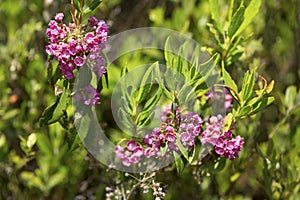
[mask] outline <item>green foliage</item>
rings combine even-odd
[[[44,29],[48,20],[58,12],[64,12],[67,18],[85,19],[83,15],[95,14],[102,18],[112,21],[110,29],[111,35],[130,28],[151,25],[173,29],[185,34],[199,42],[203,47],[192,48],[188,43],[182,44],[178,50],[180,56],[172,54],[172,35],[165,43],[164,52],[150,51],[142,51],[122,56],[108,68],[108,76],[109,88],[103,87],[101,94],[101,103],[97,108],[97,116],[109,138],[114,141],[124,137],[123,132],[114,124],[110,108],[111,95],[116,84],[122,76],[127,75],[140,64],[152,63],[144,73],[135,74],[134,78],[140,87],[130,89],[131,84],[122,86],[123,99],[118,100],[124,105],[117,112],[131,134],[141,134],[155,116],[154,109],[156,104],[192,102],[201,115],[206,116],[211,114],[210,108],[204,107],[207,103],[202,96],[209,91],[206,83],[216,70],[222,75],[215,76],[214,82],[218,82],[218,87],[227,88],[234,99],[233,107],[226,115],[224,131],[236,126],[235,133],[242,135],[246,142],[237,160],[230,161],[212,154],[202,153],[199,142],[188,152],[177,138],[176,142],[182,155],[174,152],[175,163],[156,173],[156,179],[169,188],[165,199],[299,199],[300,183],[300,167],[299,163],[300,135],[299,46],[299,1],[267,0],[195,1],[154,1],[146,6],[142,0],[134,5],[120,1],[74,0],[74,10],[68,15],[70,6],[64,1],[56,1],[49,4],[38,1],[25,0],[17,3],[9,0],[2,0],[0,6],[1,19],[0,47],[0,199],[74,199],[82,197],[100,199],[105,199],[105,187],[138,188],[140,182],[127,176],[122,172],[116,172],[98,163],[81,144],[73,123],[73,112],[70,100],[72,85],[65,82],[55,61],[46,58],[44,47],[47,42]],[[131,199],[153,199],[152,194],[143,195],[143,190],[139,189],[132,193]],[[199,55],[205,51],[212,57],[199,66]],[[186,80],[179,91],[172,91],[182,76]],[[191,57],[191,64],[182,58],[185,54]],[[158,70],[161,63],[166,64],[166,71]],[[145,177],[140,176],[140,180],[152,180],[153,176]],[[163,80],[167,77],[173,77],[167,84]],[[166,155],[167,146],[160,152]],[[94,79],[86,77],[85,81],[90,82]],[[124,41],[123,46],[133,41]],[[152,81],[158,84],[147,84]]]

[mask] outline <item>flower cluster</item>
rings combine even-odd
[[[232,134],[232,130],[223,133],[223,126],[224,120],[223,116],[219,115],[217,116],[213,116],[209,118],[206,124],[206,128],[205,129],[201,135],[202,136],[201,140],[202,144],[207,144],[205,143],[211,144],[214,148],[215,152],[219,155],[223,156],[232,160],[237,157],[238,157],[238,154],[241,149],[244,142],[243,138],[239,136],[239,135],[234,138]]]
[[[183,115],[182,121],[180,124],[180,139],[183,144],[186,148],[190,150],[194,145],[195,138],[200,134],[201,128],[203,122],[200,116],[197,114],[190,112],[190,113]]]
[[[128,140],[126,147],[116,146],[115,151],[115,152],[117,156],[122,162],[124,166],[129,166],[134,163],[136,163],[135,164],[139,162],[142,155],[143,155],[143,151],[142,147],[138,145],[135,141],[131,140],[129,142]]]
[[[58,60],[60,68],[64,77],[69,80],[74,79],[74,69],[79,68],[85,64],[88,55],[90,55],[90,61],[92,64],[92,70],[95,71],[98,76],[102,76],[106,71],[106,66],[105,61],[100,54],[100,52],[105,46],[108,35],[108,26],[103,20],[99,20],[94,17],[92,17],[88,20],[88,24],[77,27],[74,23],[70,23],[68,26],[62,22],[64,16],[61,12],[55,15],[55,20],[51,20],[48,25],[46,32],[50,40],[50,44],[46,46],[46,51],[48,55],[52,55]]]
[[[115,152],[118,158],[122,161],[123,165],[128,166],[139,161],[142,155],[147,158],[168,156],[167,154],[162,156],[161,149],[163,148],[167,148],[166,153],[172,153],[172,151],[179,151],[177,143],[180,141],[184,147],[189,151],[194,145],[195,138],[200,134],[202,124],[202,120],[200,116],[192,112],[185,114],[181,114],[178,108],[175,111],[175,115],[172,111],[171,107],[167,107],[162,113],[161,119],[162,123],[161,127],[152,129],[154,130],[149,134],[147,134],[143,137],[142,146],[137,146],[135,141],[129,141],[126,148],[119,146],[115,147]],[[132,145],[135,148],[131,148]],[[135,149],[138,148],[138,150]]]
[[[87,86],[80,90],[76,92],[73,96],[73,97],[76,102],[80,102],[82,101],[86,106],[95,105],[99,104],[100,102],[100,95],[98,91],[93,87],[94,86],[88,85]]]

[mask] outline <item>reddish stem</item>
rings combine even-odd
[[[75,25],[75,27],[77,27],[77,23],[75,15],[75,11],[74,0],[71,0],[71,4],[72,8],[70,9],[72,9],[71,13],[73,21]]]

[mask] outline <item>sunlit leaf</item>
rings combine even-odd
[[[228,32],[229,37],[232,38],[241,25],[244,20],[244,14],[245,10],[244,6],[241,6],[234,14],[232,18],[232,20],[229,27]]]
[[[83,12],[85,14],[87,14],[91,12],[97,8],[100,4],[102,1],[103,0],[95,0],[89,5],[88,6]]]
[[[181,142],[180,137],[179,139],[179,135],[176,139],[176,143],[181,153],[182,153],[186,160],[189,160],[188,153],[187,149],[185,148]]]
[[[242,24],[236,32],[234,36],[237,35],[239,35],[253,20],[256,15],[259,11],[262,1],[263,0],[251,0],[250,4],[246,7],[244,16],[244,20]]]
[[[286,89],[284,103],[287,107],[292,107],[294,105],[297,94],[297,90],[296,86],[292,85],[290,86]]]
[[[222,74],[225,85],[230,87],[234,92],[235,93],[232,93],[234,97],[238,92],[238,88],[235,82],[231,77],[230,75],[226,70],[224,66],[222,66]]]
[[[33,133],[29,135],[27,139],[27,143],[26,144],[29,149],[31,149],[35,144],[37,140],[37,134],[35,133]]]
[[[74,0],[74,5],[76,10],[81,13],[82,11],[80,5],[80,0]]]
[[[255,81],[255,71],[249,72],[251,71],[247,71],[244,76],[242,88],[240,93],[242,94],[240,96],[242,100],[242,103],[246,103],[251,96],[251,94],[252,94]]]
[[[223,29],[221,24],[220,15],[219,1],[217,0],[209,0],[210,7],[211,11],[212,18],[215,22],[218,29],[220,33],[223,33]]]

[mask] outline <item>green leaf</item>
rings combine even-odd
[[[250,98],[253,91],[253,89],[255,81],[255,71],[252,71],[251,74],[248,70],[245,74],[243,81],[243,83],[241,91],[241,96],[240,94],[242,101],[242,103],[246,103],[249,99]]]
[[[80,0],[74,0],[74,5],[76,10],[80,13],[82,12],[80,5]]]
[[[230,182],[234,182],[239,178],[241,174],[238,172],[237,172],[230,177]]]
[[[249,115],[252,111],[252,106],[248,105],[243,107],[242,107],[238,113],[237,112],[237,117],[243,117]]]
[[[174,159],[175,159],[175,163],[178,175],[179,174],[181,174],[184,169],[185,166],[183,161],[180,155],[181,154],[179,154],[175,151],[173,151]]]
[[[196,143],[193,147],[193,151],[191,156],[189,157],[188,161],[190,164],[199,159],[199,154],[201,146],[202,145],[196,145]]]
[[[171,50],[170,38],[169,36],[166,40],[164,48],[164,56],[166,63],[166,67],[169,68],[171,67],[171,69],[173,65],[174,55]]]
[[[188,153],[187,149],[185,148],[181,142],[180,137],[179,139],[179,135],[176,139],[176,143],[181,153],[182,153],[186,160],[189,160]]]
[[[232,113],[228,113],[224,121],[223,130],[225,132],[226,132],[230,129],[233,122],[233,118],[234,120],[233,115]]]
[[[261,99],[261,101],[259,101],[255,104],[253,106],[253,110],[252,108],[251,114],[252,114],[256,113],[260,111],[272,103],[275,99],[274,97],[269,97]]]
[[[209,81],[212,76],[214,71],[217,71],[217,63],[219,59],[220,58],[218,54],[214,54],[209,60],[204,63],[199,64],[201,65],[195,66],[196,70],[195,76],[194,76],[192,81],[191,84],[195,87],[196,87],[206,81]]]
[[[122,78],[125,74],[126,76],[126,74],[128,71],[128,69],[126,65],[122,65],[121,68],[120,78],[121,76]]]
[[[222,171],[220,170],[224,169],[226,163],[226,159],[224,158],[220,158],[220,160],[216,163],[215,163],[214,167],[214,171],[217,172]]]
[[[238,92],[238,88],[235,82],[231,77],[230,75],[226,70],[224,66],[222,66],[222,74],[225,85],[230,87],[236,94],[234,94],[235,96]]]
[[[165,146],[160,148],[161,157],[162,155],[163,157],[166,153],[168,149],[168,143],[166,143]]]
[[[77,143],[79,138],[76,130],[76,127],[73,127],[69,129],[67,134],[67,138],[68,146],[71,151],[75,149],[76,148],[78,144]]]
[[[232,37],[234,36],[236,32],[239,28],[244,20],[244,15],[245,9],[243,5],[234,13],[234,14],[228,30],[228,34],[230,38],[234,38]]]
[[[48,156],[49,158],[52,155],[53,151],[52,152],[53,148],[49,138],[48,139],[47,135],[43,134],[39,134],[38,136],[37,145],[40,152]]]
[[[250,4],[247,7],[245,11],[244,18],[244,20],[242,24],[236,32],[234,36],[233,37],[240,34],[252,21],[257,13],[258,13],[262,2],[262,0],[251,0]]]
[[[34,174],[34,173],[26,171],[23,171],[20,176],[21,176],[21,179],[24,183],[25,184],[29,186],[30,187],[35,187],[41,190],[43,190],[44,186],[44,184],[41,179]]]
[[[118,119],[120,119],[122,124],[123,125],[127,128],[128,128],[132,127],[134,123],[133,122],[129,114],[130,113],[128,113],[121,108],[119,108],[118,113]]]
[[[183,74],[183,71],[182,71],[184,67],[183,64],[183,58],[180,56],[177,57],[176,67],[176,71],[182,74]],[[181,51],[182,52],[184,48],[182,47],[184,46],[181,46],[179,52]],[[178,53],[181,55],[183,54]]]
[[[57,81],[59,81],[62,77],[62,72],[59,67],[59,65],[57,65],[55,69],[53,70],[55,70],[53,75],[51,79],[51,84],[53,85],[57,83]]]
[[[160,99],[163,92],[163,90],[160,86],[154,96],[149,99],[145,104],[143,111],[148,111],[154,107],[158,102]]]
[[[120,98],[121,102],[121,106],[122,104],[125,111],[126,112],[130,114],[131,116],[133,113],[133,111],[131,107],[130,106],[129,101],[125,98],[127,97],[121,96],[121,100]]]
[[[67,169],[63,167],[64,168],[60,168],[58,172],[50,176],[48,181],[47,184],[47,188],[50,190],[55,186],[63,182],[67,174]]]
[[[57,101],[51,106],[45,109],[40,120],[40,125],[48,125],[57,122],[64,114],[68,105],[69,97],[69,91],[65,88],[61,96],[57,98]]]
[[[228,15],[228,20],[230,24],[231,22],[231,21],[234,9],[235,1],[236,0],[230,0],[230,5]]]
[[[215,22],[218,30],[219,30],[220,33],[223,33],[223,30],[220,19],[220,13],[219,15],[220,10],[219,5],[219,1],[217,0],[209,0],[210,7],[212,18]]]
[[[137,119],[137,125],[139,126],[143,126],[148,124],[153,117],[155,113],[153,112],[146,111],[146,112],[144,111],[140,113],[139,112]]]
[[[141,103],[148,98],[152,88],[152,84],[147,84],[145,85],[141,85],[138,89],[134,90],[132,94],[131,95],[131,100],[136,103],[134,104],[139,104]]]
[[[268,94],[271,93],[274,87],[275,82],[274,81],[273,79],[268,85],[266,88],[266,91]]]
[[[289,108],[291,107],[295,104],[295,100],[297,95],[297,90],[296,86],[292,85],[290,86],[286,89],[285,96],[284,105]]]
[[[26,144],[29,149],[31,149],[35,144],[37,140],[37,134],[35,133],[33,133],[28,136]]]
[[[189,103],[193,103],[196,99],[197,98],[195,94],[195,91],[194,90],[188,82],[186,82],[182,87],[178,93],[177,97],[180,105],[188,105]]]
[[[219,47],[222,49],[223,49],[223,45],[219,38],[219,34],[217,30],[214,28],[213,24],[207,23],[207,25],[209,29],[209,31],[213,34],[215,39],[218,46]]]
[[[264,159],[265,159],[265,156],[258,143],[256,143],[256,150],[260,156]]]
[[[80,133],[80,138],[82,142],[87,142],[86,140],[88,137],[88,133],[89,133],[92,122],[92,120],[89,114],[87,114],[83,116],[79,119],[75,121],[75,126],[78,132],[79,135]]]
[[[7,120],[12,119],[16,117],[17,117],[18,113],[19,115],[20,110],[18,109],[12,109],[6,112],[5,113],[2,117],[1,115],[2,119],[0,120]]]
[[[143,77],[141,81],[140,86],[136,99],[138,103],[141,103],[144,99],[147,95],[148,96],[150,91],[151,91],[153,80],[153,73],[154,69],[158,67],[158,62],[155,62],[148,68]]]
[[[91,12],[97,8],[100,4],[102,1],[103,0],[95,0],[88,6],[89,7],[85,9],[83,13],[86,14],[90,13]]]

